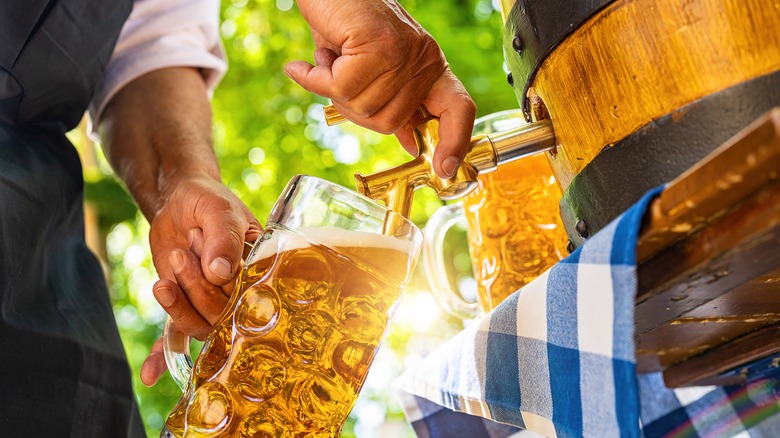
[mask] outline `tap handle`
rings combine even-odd
[[[324,114],[326,123],[329,126],[334,126],[348,121],[335,106],[331,104],[323,107]]]
[[[350,121],[332,104],[323,107],[323,111],[325,118],[326,124],[329,126],[333,126],[344,123]],[[430,114],[424,106],[420,106],[418,110],[424,118],[430,117]]]
[[[405,217],[409,216],[414,190],[425,185],[432,188],[442,200],[458,199],[472,191],[477,185],[477,176],[481,173],[491,172],[502,162],[506,162],[555,147],[555,138],[550,121],[546,120],[526,125],[522,127],[501,133],[473,136],[466,157],[454,176],[447,179],[439,177],[433,169],[433,160],[434,150],[439,140],[439,118],[431,115],[422,105],[419,110],[424,120],[414,129],[414,136],[419,153],[415,160],[369,175],[355,174],[358,190],[368,197],[385,202],[387,206]],[[327,124],[332,126],[347,121],[334,105],[328,105],[323,108]]]

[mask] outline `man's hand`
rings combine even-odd
[[[153,287],[154,296],[174,322],[178,330],[201,340],[205,339],[223,311],[234,288],[246,242],[253,242],[259,237],[262,230],[261,226],[244,204],[223,185],[209,178],[198,178],[177,184],[167,203],[151,222],[150,241],[154,264],[161,278]],[[153,385],[166,368],[162,351],[162,344],[158,340],[141,369],[142,383]]]
[[[165,204],[151,222],[150,243],[154,263],[160,278],[153,288],[156,299],[171,317],[180,331],[202,340],[206,337],[227,303],[240,267],[245,241],[254,242],[263,228],[248,209],[227,187],[209,177],[200,177],[179,182]]]
[[[434,169],[442,178],[454,175],[467,151],[476,112],[474,103],[461,83],[450,70],[442,52],[432,37],[394,0],[369,1],[359,0],[298,0],[298,6],[311,27],[316,47],[314,55],[316,67],[302,60],[288,63],[284,70],[292,79],[309,91],[331,99],[333,103],[345,117],[362,126],[386,134],[395,133],[404,148],[414,155],[418,154],[412,132],[421,120],[417,108],[422,104],[431,114],[440,117],[440,140],[434,155]]]
[[[127,84],[111,101],[106,108],[101,127],[104,150],[116,173],[125,184],[151,225],[150,242],[153,260],[161,279],[153,287],[154,296],[172,317],[178,329],[188,335],[204,339],[226,304],[240,266],[245,241],[254,241],[259,235],[261,226],[248,209],[220,180],[218,165],[211,146],[211,116],[208,96],[202,76],[194,68],[169,68],[148,73]],[[158,343],[142,367],[141,374],[143,383],[153,384],[166,368]]]

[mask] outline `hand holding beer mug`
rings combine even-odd
[[[172,375],[184,393],[168,418],[161,437],[280,437],[284,436],[329,437],[338,435],[355,402],[403,288],[411,276],[421,245],[421,233],[411,222],[373,201],[347,189],[317,178],[298,175],[290,181],[271,212],[264,235],[257,241],[246,260],[235,290],[225,310],[209,336],[193,367],[188,354],[189,339],[175,332],[170,318],[165,328],[165,358]]]
[[[565,256],[567,237],[559,215],[559,204],[562,194],[544,154],[538,154],[500,165],[495,172],[478,176],[478,187],[460,202],[442,207],[431,216],[424,230],[424,263],[430,286],[441,305],[451,313],[464,318],[474,318],[491,310],[507,297],[534,279]],[[449,229],[458,223],[466,225],[473,272],[477,288],[478,302],[470,302],[451,286],[443,252],[444,239]],[[510,110],[491,114],[475,121],[474,135],[502,132],[525,124],[521,110]]]

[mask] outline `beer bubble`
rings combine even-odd
[[[294,314],[289,322],[288,335],[288,344],[295,353],[308,357],[315,352],[317,346],[322,343],[327,331],[332,329],[335,324],[334,318],[327,313],[322,311],[302,311]]]
[[[248,415],[238,428],[237,438],[284,438],[291,437],[292,421],[284,413],[285,410],[272,403],[267,403],[262,405],[252,413]]]
[[[262,419],[256,421],[251,415],[247,420],[243,422],[237,436],[240,438],[281,438],[283,432],[275,427],[269,422],[265,421]]]
[[[523,230],[511,236],[506,246],[506,255],[507,259],[513,261],[510,265],[512,272],[521,273],[523,274],[533,272],[538,275],[542,269],[553,264],[559,260],[551,258],[555,253],[555,251],[547,237],[527,222],[523,221],[520,225]]]
[[[339,433],[333,432],[329,432],[313,431],[309,432],[305,432],[295,433],[292,438],[331,438],[334,436],[338,436]]]
[[[197,360],[195,368],[195,373],[201,378],[206,379],[217,373],[224,365],[230,352],[231,340],[231,335],[229,330],[223,327],[212,332],[207,339]]]
[[[376,279],[367,275],[355,275],[344,279],[344,281],[340,289],[339,297],[346,298],[351,296],[364,295],[375,295],[377,290],[378,290],[382,287]]]
[[[321,251],[313,249],[302,249],[287,256],[277,271],[277,282],[280,293],[284,294],[292,301],[299,304],[309,304],[328,295],[335,280],[331,265]]]
[[[273,329],[277,324],[279,317],[279,298],[276,292],[270,287],[264,284],[256,284],[245,291],[245,293],[239,298],[234,317],[235,325],[239,332],[247,336],[255,336],[262,335]]]
[[[245,277],[250,281],[259,281],[265,278],[270,270],[272,265],[269,263],[253,263],[247,267]]]
[[[229,378],[234,389],[244,398],[253,402],[263,402],[280,392],[286,381],[287,376],[285,364],[280,361],[279,353],[264,345],[255,345],[248,348],[241,349],[232,365],[232,371]]]
[[[518,290],[526,284],[524,278],[509,272],[505,272],[504,275],[497,276],[493,282],[487,287],[491,301],[486,308],[494,308],[510,294]]]
[[[354,391],[340,379],[331,379],[321,374],[310,372],[308,377],[294,383],[289,404],[297,416],[298,421],[307,429],[316,429],[336,431],[334,425],[342,425],[351,410],[354,399]]]
[[[196,389],[194,393],[193,398],[186,411],[186,421],[185,428],[194,432],[202,434],[206,436],[214,435],[223,431],[228,427],[233,413],[233,406],[232,399],[227,389],[221,384],[214,382],[208,382]]]
[[[485,224],[485,231],[488,236],[493,238],[497,238],[507,234],[511,229],[514,221],[512,205],[502,200],[493,200],[486,203],[483,208],[479,213],[481,223]]]
[[[354,341],[347,341],[338,345],[335,349],[333,355],[333,369],[348,382],[354,385],[362,381],[364,376],[368,373],[368,369],[373,357],[377,343],[362,343]]]
[[[386,305],[379,309],[374,299],[369,295],[357,296],[347,298],[343,304],[340,319],[339,330],[346,336],[354,339],[363,340],[372,340],[381,339],[387,325],[388,319],[388,309]]]

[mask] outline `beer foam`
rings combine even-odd
[[[302,233],[310,237],[313,241],[332,247],[354,247],[390,249],[405,253],[409,253],[413,250],[414,242],[404,240],[391,236],[374,233],[359,231],[349,231],[333,227],[320,227],[316,228],[303,229]]]
[[[279,250],[279,244],[283,245],[285,251],[304,248],[317,244],[323,245],[333,248],[343,247],[360,248],[379,248],[393,250],[408,254],[414,250],[415,242],[399,239],[391,236],[368,232],[346,230],[334,227],[312,227],[298,230],[294,232],[276,229],[269,240],[265,241],[253,256],[253,259],[262,259],[271,256]]]

